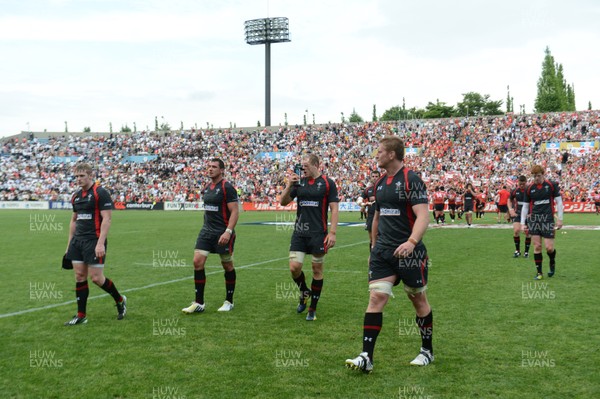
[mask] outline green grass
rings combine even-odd
[[[68,328],[61,325],[75,313],[73,286],[73,273],[59,269],[66,244],[69,212],[1,211],[0,231],[4,240],[0,266],[0,398],[152,398],[170,397],[188,398],[410,398],[587,398],[600,397],[597,306],[598,302],[598,231],[575,231],[557,235],[558,269],[556,277],[535,283],[533,259],[512,259],[513,245],[510,230],[430,228],[424,240],[432,259],[428,295],[434,311],[434,334],[435,362],[427,368],[413,368],[407,365],[417,353],[421,341],[412,327],[415,312],[399,287],[385,310],[384,326],[377,342],[374,373],[368,376],[343,368],[345,358],[356,356],[361,350],[362,320],[368,299],[367,282],[367,235],[362,227],[339,227],[337,246],[326,256],[324,288],[316,322],[310,323],[295,312],[296,300],[287,266],[290,231],[284,227],[244,224],[257,221],[293,220],[293,213],[241,213],[235,256],[238,280],[234,310],[227,315],[216,312],[224,298],[223,272],[216,255],[209,256],[205,313],[186,317],[179,311],[193,300],[192,264],[193,246],[202,221],[200,212],[114,212],[109,241],[106,273],[129,298],[128,316],[118,322],[113,301],[91,283],[87,325]],[[600,218],[594,215],[566,215],[565,225],[599,225]],[[185,267],[153,267],[153,260],[158,253]],[[47,216],[46,230],[32,230],[31,222]],[[342,214],[342,221],[358,221],[358,214]],[[496,215],[486,215],[486,221],[493,223]],[[32,312],[6,316],[30,308]],[[310,279],[310,267],[305,266],[305,273]]]

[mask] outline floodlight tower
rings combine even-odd
[[[265,44],[265,126],[271,126],[270,113],[270,43],[290,42],[289,33],[289,25],[288,18],[284,17],[269,18],[257,19],[245,21],[245,30],[246,42],[251,45]]]

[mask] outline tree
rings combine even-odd
[[[566,80],[564,76],[564,70],[562,64],[556,63],[548,47],[546,46],[544,60],[542,64],[542,72],[537,84],[538,93],[535,102],[535,112],[547,112],[570,111],[575,111],[575,97],[574,88],[570,85],[566,84]]]
[[[507,88],[507,96],[506,109],[506,113],[514,112],[513,98],[510,95],[510,90],[508,85]]]
[[[482,95],[479,93],[473,92],[463,93],[463,101],[457,103],[456,111],[455,115],[460,116],[498,115],[502,114],[500,108],[502,104],[503,100],[494,101],[490,100],[490,94]]]
[[[431,118],[447,118],[452,116],[455,112],[454,106],[449,106],[444,102],[440,102],[438,98],[435,103],[429,102],[425,108],[425,112],[422,117],[428,119]]]
[[[404,110],[399,106],[395,106],[385,111],[380,118],[381,121],[395,121],[399,120],[406,119],[406,111]]]
[[[354,108],[350,116],[349,121],[351,123],[360,123],[364,122],[363,118],[357,114]]]
[[[377,122],[378,118],[377,120],[376,106],[374,103],[373,107],[372,118],[372,122]]]
[[[91,128],[89,127],[84,127],[83,130],[84,133],[89,133],[91,132]]]
[[[591,101],[588,101],[588,110],[592,111],[590,110],[592,110],[592,105]]]
[[[123,133],[130,133],[132,131],[131,128],[130,129],[126,123],[125,125],[121,127],[120,132]]]

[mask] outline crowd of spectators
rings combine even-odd
[[[60,135],[41,140],[35,137],[3,139],[0,149],[0,200],[69,200],[76,187],[70,162],[56,163],[54,157],[71,157],[71,161],[85,161],[93,164],[98,172],[98,180],[111,191],[115,201],[141,202],[168,201],[198,201],[203,187],[208,182],[205,171],[207,161],[214,157],[222,158],[227,166],[226,176],[238,189],[242,201],[277,203],[284,184],[285,172],[298,162],[302,153],[313,152],[319,156],[323,165],[323,172],[337,182],[341,201],[355,201],[364,189],[370,170],[376,168],[375,155],[380,137],[389,134],[397,134],[405,140],[406,147],[418,149],[417,153],[406,157],[407,166],[419,172],[431,191],[436,186],[453,187],[460,190],[468,181],[491,192],[505,184],[510,185],[520,173],[529,176],[530,165],[540,164],[547,168],[548,176],[559,181],[566,200],[588,200],[590,192],[600,186],[600,151],[596,149],[574,149],[565,161],[563,151],[542,151],[542,142],[600,141],[600,111],[585,111],[574,113],[512,115],[389,122],[376,122],[248,129],[210,129],[193,131],[123,133],[107,135]],[[154,160],[138,163],[126,160],[132,155],[157,156]],[[261,155],[274,152],[295,154],[290,158],[278,159]]]

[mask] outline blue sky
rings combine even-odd
[[[318,123],[339,122],[343,111],[347,117],[353,110],[370,121],[374,103],[379,115],[405,98],[407,107],[421,107],[437,99],[453,105],[462,99],[462,93],[473,91],[490,95],[493,100],[505,100],[508,84],[517,110],[521,103],[531,112],[546,45],[557,61],[563,64],[567,81],[575,86],[577,109],[586,109],[589,100],[595,109],[600,108],[600,58],[597,48],[600,38],[600,4],[593,1],[503,1],[501,8],[497,2],[435,0],[427,2],[344,0],[276,0],[174,0],[166,1],[144,0],[0,0],[0,137],[27,131],[64,131],[66,120],[70,132],[89,127],[94,131],[119,130],[123,125],[153,128],[155,116],[175,127],[207,126],[229,127],[231,122],[241,127],[264,124],[264,46],[249,46],[244,39],[244,20],[268,17],[288,17],[292,42],[272,45],[271,118],[273,125],[283,124],[285,112],[291,124],[302,123],[305,112]]]

